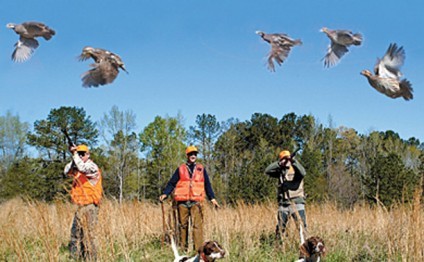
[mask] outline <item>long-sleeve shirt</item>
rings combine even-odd
[[[179,168],[177,168],[171,178],[168,182],[162,194],[166,194],[168,196],[172,193],[180,179]],[[204,169],[204,179],[205,191],[207,196],[209,200],[211,200],[215,198],[214,192],[207,172],[205,168]],[[189,172],[191,178],[195,165],[196,164],[187,164],[187,165],[190,169],[191,172]]]
[[[100,177],[100,172],[98,166],[90,159],[88,159],[85,163],[76,152],[72,155],[73,160],[66,165],[64,169],[64,174],[69,175],[67,174],[72,174],[73,169],[75,169],[80,172],[84,174],[90,182],[92,185],[96,184]]]
[[[274,178],[279,178],[278,189],[278,200],[279,204],[285,205],[290,203],[290,199],[294,199],[304,203],[304,196],[303,180],[306,172],[303,166],[297,161],[293,160],[292,166],[295,172],[290,172],[290,169],[283,168],[279,165],[278,161],[274,162],[267,167],[264,174]]]

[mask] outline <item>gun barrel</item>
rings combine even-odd
[[[290,158],[291,158],[295,157],[297,153],[302,149],[300,147],[296,149],[290,156]]]
[[[76,145],[73,143],[66,130],[62,130],[62,131],[67,139],[69,146],[72,147]]]

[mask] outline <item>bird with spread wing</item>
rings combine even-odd
[[[268,69],[273,72],[275,72],[275,68],[274,61],[280,66],[287,58],[293,46],[301,45],[302,41],[299,39],[294,40],[287,35],[282,33],[267,34],[261,31],[256,31],[256,34],[260,35],[264,41],[268,42],[271,46],[271,50],[268,55]]]
[[[80,61],[84,61],[91,58],[93,59],[95,63],[90,65],[92,68],[84,73],[81,77],[83,82],[83,87],[97,87],[100,85],[104,85],[112,83],[116,78],[119,73],[119,68],[128,73],[122,60],[120,56],[107,50],[99,48],[95,48],[88,46],[84,47],[82,52],[78,57]]]
[[[331,30],[325,27],[320,30],[327,35],[331,42],[328,47],[327,52],[324,58],[323,57],[325,67],[331,67],[336,65],[345,54],[349,51],[348,48],[349,46],[354,45],[358,46],[361,45],[363,38],[359,32],[355,34],[348,30]]]
[[[29,59],[38,47],[39,43],[36,39],[36,37],[42,37],[46,40],[50,40],[55,34],[55,31],[44,24],[39,22],[25,22],[21,24],[7,23],[6,27],[15,31],[15,33],[19,35],[19,40],[15,45],[15,49],[12,55],[12,60],[16,62],[23,62]]]
[[[379,92],[391,98],[397,98],[401,97],[406,100],[410,100],[413,99],[413,89],[411,84],[408,80],[404,79],[401,80],[402,74],[400,71],[400,67],[403,65],[405,58],[405,52],[403,47],[398,47],[396,43],[391,43],[382,59],[377,59],[374,69],[374,75],[368,70],[361,71],[361,74],[367,78],[370,85]]]

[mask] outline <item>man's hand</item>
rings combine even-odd
[[[288,168],[289,166],[289,162],[290,164],[293,160],[290,158],[284,158],[282,159],[278,162],[279,166],[283,168]]]
[[[216,199],[212,199],[211,202],[215,208],[220,208],[220,206],[217,201]]]
[[[76,154],[74,153],[77,152],[77,146],[73,145],[75,146],[70,146],[69,149],[72,154]]]
[[[166,194],[162,194],[159,198],[159,201],[162,202],[163,202],[163,199],[164,201],[167,197],[167,195]]]

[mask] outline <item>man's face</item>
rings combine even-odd
[[[196,161],[197,157],[197,153],[196,152],[192,152],[188,154],[187,153],[188,162],[190,163],[194,163]]]
[[[82,151],[78,151],[78,154],[84,163],[85,162],[89,159],[89,153],[87,152]]]

